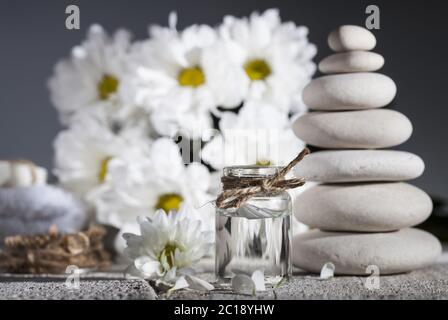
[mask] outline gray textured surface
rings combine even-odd
[[[244,295],[237,295],[227,290],[218,290],[208,293],[203,293],[183,290],[173,294],[169,299],[203,299],[207,300],[234,299],[448,299],[448,264],[446,260],[434,266],[407,274],[391,276],[381,276],[380,281],[380,288],[376,290],[370,290],[365,287],[366,277],[338,277],[327,280],[319,280],[318,276],[301,273],[296,273],[292,280],[275,290],[269,290],[256,296]],[[126,279],[122,273],[88,273],[81,276],[80,290],[70,290],[66,288],[64,276],[48,276],[0,275],[0,299],[155,299],[166,299],[165,295],[156,296],[153,289],[146,281],[134,279]]]
[[[137,279],[126,279],[122,276],[114,273],[102,274],[87,274],[81,278],[79,289],[71,289],[67,288],[64,277],[54,276],[28,276],[6,275],[0,275],[0,299],[29,300],[39,299],[60,300],[132,300],[136,299],[145,300],[151,300],[155,298],[155,294],[152,288],[146,281]]]
[[[186,291],[176,293],[171,296],[172,299],[211,299],[215,300],[226,299],[448,299],[448,264],[439,264],[432,267],[412,272],[408,274],[380,277],[380,288],[376,290],[370,290],[365,287],[366,277],[337,277],[327,280],[320,280],[317,275],[296,274],[291,281],[287,283],[275,290],[270,290],[263,293],[258,293],[256,297],[244,295],[236,295],[230,292],[222,291],[218,291],[210,293],[193,293]]]

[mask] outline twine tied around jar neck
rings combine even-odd
[[[218,196],[216,200],[216,206],[221,209],[238,208],[256,194],[263,193],[276,193],[302,186],[306,183],[305,178],[299,178],[285,179],[285,177],[291,169],[301,161],[304,157],[310,153],[309,149],[305,148],[286,166],[273,176],[268,178],[250,177],[224,176],[220,179],[223,185],[223,191]]]

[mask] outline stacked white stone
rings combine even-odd
[[[336,268],[336,274],[365,274],[371,271],[365,269],[370,265],[378,266],[381,275],[406,272],[429,265],[435,261],[441,252],[441,245],[435,237],[428,233],[411,227],[427,220],[432,210],[431,198],[423,191],[403,181],[416,178],[424,172],[424,164],[421,158],[412,153],[390,150],[375,150],[396,146],[406,141],[412,134],[412,124],[406,116],[396,111],[381,108],[391,103],[396,94],[396,86],[393,80],[386,76],[375,72],[384,65],[383,56],[370,51],[376,46],[375,36],[368,30],[361,27],[348,25],[340,27],[329,35],[328,42],[331,49],[336,52],[320,62],[319,70],[326,75],[314,80],[304,89],[303,99],[310,109],[315,110],[297,119],[293,126],[295,134],[310,145],[329,150],[315,152],[305,158],[296,168],[296,175],[321,184],[304,191],[295,201],[294,212],[298,220],[310,226],[313,230],[295,237],[293,243],[293,261],[296,266],[311,272],[319,272],[325,263],[332,262]]]

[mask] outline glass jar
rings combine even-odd
[[[292,204],[291,198],[287,191],[271,193],[262,192],[253,196],[238,208],[216,209],[216,239],[215,272],[218,282],[228,283],[235,274],[246,274],[250,276],[256,270],[264,271],[266,284],[275,284],[291,275],[291,268]],[[224,176],[236,178],[264,179],[273,177],[280,171],[282,167],[264,166],[234,166],[224,168],[223,172]]]

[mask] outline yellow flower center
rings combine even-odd
[[[159,256],[158,260],[161,262],[162,262],[163,257],[165,257],[170,269],[174,266],[174,257],[175,251],[178,247],[176,245],[168,243],[162,251]]]
[[[102,78],[97,87],[98,93],[99,98],[102,100],[107,100],[110,96],[112,94],[116,92],[118,88],[119,82],[117,78],[111,75],[107,74],[105,74]]]
[[[98,174],[98,179],[100,183],[103,183],[105,181],[108,171],[108,167],[109,161],[113,158],[111,157],[107,157],[103,159],[100,165],[100,168]]]
[[[270,67],[265,60],[261,59],[254,59],[249,61],[243,66],[249,78],[253,81],[259,80],[263,80],[268,77],[271,73],[271,69]]]
[[[265,159],[260,159],[256,161],[256,166],[271,166],[272,164],[273,163],[269,160]]]
[[[172,210],[178,211],[183,200],[182,196],[176,193],[166,193],[168,194],[163,194],[159,197],[156,205],[156,209],[162,209],[167,213]]]
[[[194,66],[196,67],[185,68],[180,71],[178,75],[178,79],[179,85],[184,86],[198,87],[199,86],[205,83],[205,76],[202,70],[199,66]]]

